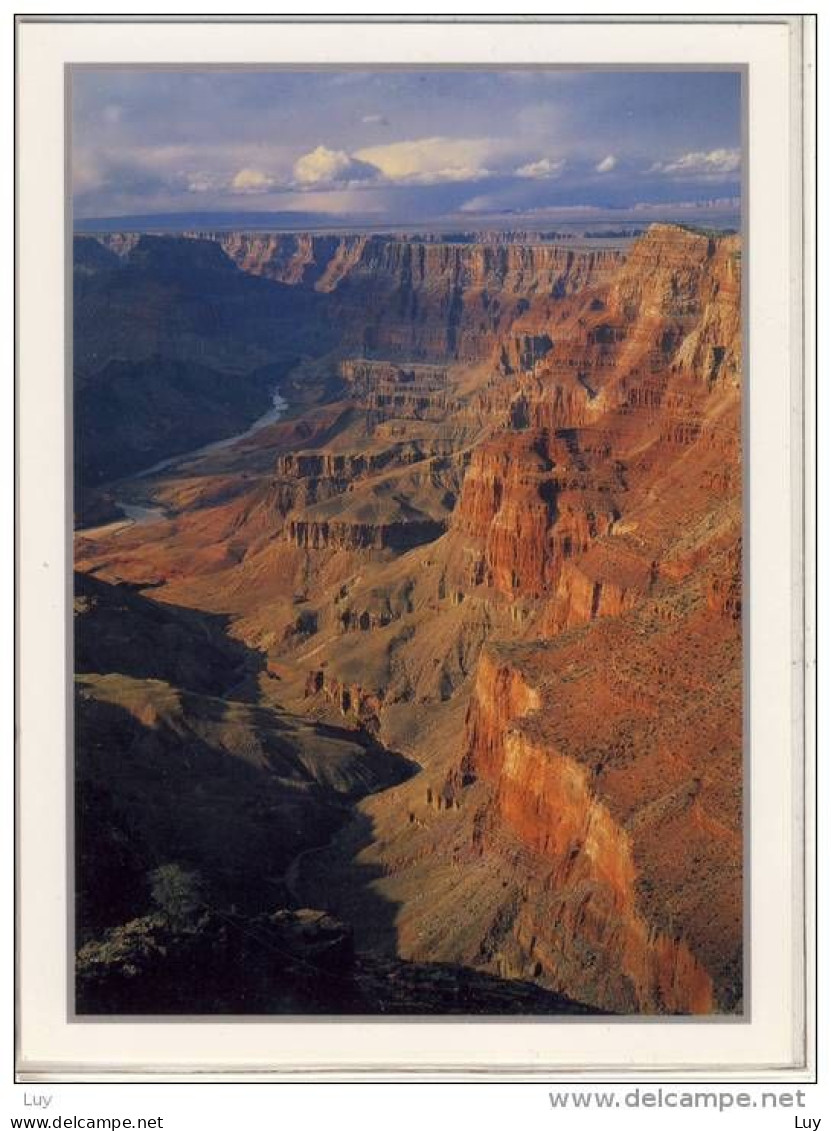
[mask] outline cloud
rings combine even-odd
[[[351,156],[343,150],[332,150],[320,144],[315,149],[299,158],[294,164],[294,175],[296,183],[301,186],[320,186],[330,184],[345,184],[367,182],[377,179],[379,171],[374,164]]]
[[[106,182],[106,178],[99,164],[94,155],[73,152],[72,167],[72,173],[73,193],[78,194],[93,192],[101,188]]]
[[[614,155],[609,154],[598,163],[595,168],[596,172],[603,174],[610,172],[617,166],[617,159]]]
[[[289,192],[280,198],[280,208],[293,211],[301,211],[305,213],[316,213],[358,216],[383,216],[389,207],[385,189],[377,190],[365,185],[351,187],[329,188]]]
[[[268,192],[276,186],[274,178],[259,170],[247,167],[238,171],[231,181],[230,188],[233,193],[246,194],[259,194]],[[202,191],[198,189],[189,191]]]
[[[189,175],[187,183],[187,191],[190,193],[207,193],[223,188],[222,181],[212,174],[205,172],[197,172]]]
[[[457,183],[482,180],[493,176],[492,171],[484,167],[463,166],[451,166],[418,175],[412,178],[410,183],[424,185],[433,185],[445,183]]]
[[[298,210],[316,193],[354,192],[357,212],[377,193],[377,207],[392,220],[455,215],[462,203],[483,192],[496,196],[496,208],[515,209],[582,201],[619,207],[640,200],[730,195],[739,183],[740,79],[733,73],[594,72],[524,69],[515,69],[309,71],[85,69],[73,78],[73,151],[77,214],[100,215],[126,211],[259,208],[274,198],[296,197]],[[330,151],[302,164],[297,176],[293,166],[317,148]],[[613,170],[600,171],[610,155],[618,162]],[[260,177],[243,176],[232,190],[233,181],[247,169]]]
[[[494,150],[494,143],[489,139],[459,139],[436,136],[368,147],[356,151],[356,158],[375,166],[389,182],[425,185],[483,179],[493,175],[483,162]]]
[[[565,160],[553,161],[548,158],[544,158],[522,165],[515,170],[515,175],[520,178],[537,180],[557,178],[565,168]]]
[[[505,194],[475,196],[464,202],[458,209],[459,213],[509,214],[514,217],[519,218],[553,220],[578,217],[588,219],[605,213],[610,210],[591,204],[579,205],[533,205],[511,202]]]
[[[464,213],[486,213],[505,210],[504,206],[498,198],[492,195],[478,195],[462,203],[459,208],[459,212]]]
[[[741,151],[737,148],[719,148],[708,151],[697,151],[689,152],[670,162],[657,162],[647,171],[678,178],[696,178],[719,177],[734,174],[739,170],[741,162]]]

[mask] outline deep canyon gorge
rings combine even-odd
[[[175,236],[123,233],[74,238],[75,743],[77,1007],[80,1013],[665,1014],[741,1013],[743,1000],[742,463],[741,249],[739,236],[661,223],[614,245],[494,233],[462,239],[401,235],[193,232]]]

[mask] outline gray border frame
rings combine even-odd
[[[749,68],[747,64],[629,64],[458,64],[281,64],[252,62],[241,64],[142,64],[94,63],[64,64],[64,158],[65,350],[64,397],[65,442],[66,604],[67,675],[66,698],[67,754],[71,772],[67,774],[67,846],[66,877],[68,905],[66,950],[67,964],[67,1020],[79,1024],[231,1024],[270,1021],[275,1023],[448,1024],[696,1024],[750,1024],[753,1006],[746,995],[751,981],[752,940],[750,930],[751,870],[748,866],[751,820],[749,800],[751,765],[749,736],[750,702],[749,657],[750,624],[746,595],[749,585],[749,462],[743,454],[749,449],[748,345],[749,275],[747,268],[749,220]],[[74,571],[74,429],[73,252],[74,222],[72,188],[72,76],[80,71],[195,73],[212,72],[409,72],[448,71],[569,71],[588,72],[731,73],[740,75],[741,176],[739,209],[742,263],[741,321],[742,325],[741,475],[743,552],[742,557],[742,870],[743,888],[742,973],[743,1005],[741,1013],[701,1015],[572,1015],[484,1014],[364,1015],[360,1014],[118,1015],[78,1015],[75,1008],[73,971],[75,952],[75,768],[73,575]],[[138,22],[228,23],[220,19],[162,20],[146,17]],[[392,20],[380,16],[373,23],[425,23],[425,18]],[[523,23],[521,18],[485,20],[481,23]],[[302,24],[310,21],[277,18],[265,22]],[[437,17],[440,23],[480,22]],[[357,21],[320,19],[320,23],[352,23]],[[259,23],[264,21],[242,17],[232,22]],[[552,19],[529,22],[584,22]],[[122,22],[103,18],[83,22]]]

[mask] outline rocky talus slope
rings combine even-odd
[[[253,704],[307,726],[312,747],[335,726],[367,749],[395,751],[419,768],[392,785],[377,778],[349,796],[350,817],[333,823],[291,870],[289,895],[298,906],[322,908],[352,925],[357,953],[383,962],[445,963],[537,986],[598,1011],[629,1013],[736,1012],[742,1006],[742,694],[741,253],[738,238],[655,224],[626,254],[519,245],[445,245],[365,237],[217,235],[234,270],[308,294],[337,346],[301,371],[320,396],[306,395],[283,420],[229,448],[120,485],[122,496],[159,508],[152,523],[115,522],[78,533],[75,566],[104,584],[129,582],[157,604],[222,617],[230,635],[261,661],[249,680]],[[117,657],[105,656],[102,670],[119,671]]]

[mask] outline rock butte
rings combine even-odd
[[[353,807],[346,821],[322,820],[291,876],[294,904],[325,910],[352,924],[359,953],[424,963],[449,963],[536,985],[603,1012],[683,1013],[738,1012],[742,1001],[741,351],[739,238],[655,224],[627,250],[606,251],[514,242],[457,244],[365,236],[210,234],[169,242],[223,252],[232,270],[310,297],[301,314],[319,327],[320,353],[303,349],[283,388],[291,409],[287,417],[238,445],[143,480],[139,499],[165,509],[153,526],[110,523],[77,531],[76,568],[103,587],[126,581],[143,591],[148,607],[222,617],[232,640],[256,657],[249,710],[303,733],[319,781],[334,727],[352,743],[340,755]],[[127,265],[148,238],[100,237]],[[414,772],[382,771],[380,747],[407,757]],[[86,672],[120,671],[117,654],[89,660]],[[357,787],[354,775],[370,744],[372,763]],[[287,820],[280,796],[274,796],[274,821]],[[112,703],[116,692],[99,687],[87,692]]]

